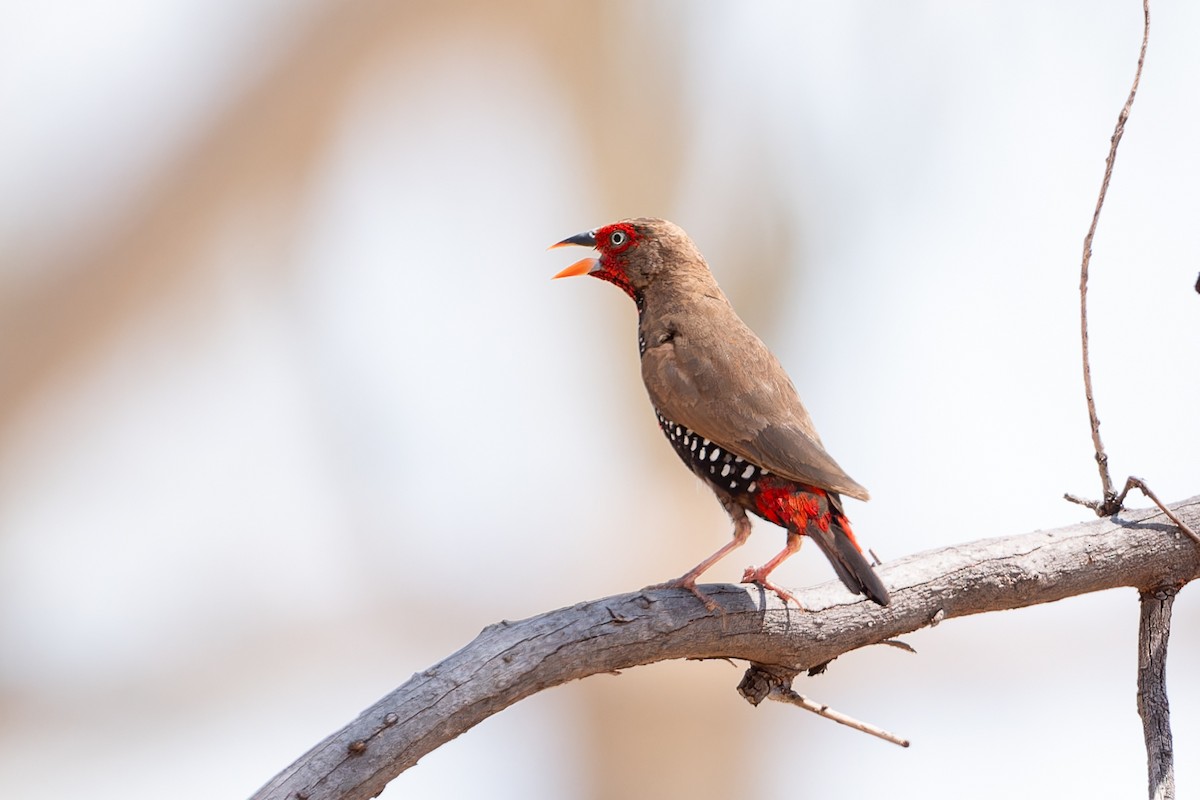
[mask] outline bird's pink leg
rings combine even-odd
[[[696,586],[696,581],[702,574],[732,551],[745,543],[751,533],[751,523],[743,508],[731,501],[727,502],[724,497],[719,498],[734,522],[733,539],[679,578],[645,588],[650,589],[682,588],[689,591],[704,603],[709,611],[719,610],[719,606],[710,598],[702,593]]]
[[[802,606],[792,593],[768,580],[769,574],[785,560],[799,550],[803,539],[802,535],[789,530],[787,536],[787,542],[785,548],[761,567],[748,567],[743,574],[742,582],[757,584],[768,590],[773,591],[786,605],[790,600],[803,610]]]

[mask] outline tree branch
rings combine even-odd
[[[669,659],[732,658],[795,672],[826,663],[844,653],[917,630],[943,619],[1046,603],[1090,592],[1128,586],[1144,590],[1180,585],[1200,576],[1200,550],[1157,510],[1130,511],[1069,527],[974,542],[915,555],[882,566],[879,573],[891,589],[892,603],[888,609],[850,599],[840,584],[829,583],[799,594],[808,612],[784,607],[771,593],[740,585],[705,586],[725,613],[710,613],[689,593],[676,590],[642,591],[599,599],[516,622],[504,621],[484,629],[470,644],[402,685],[288,767],[254,795],[254,800],[318,800],[322,798],[370,798],[418,759],[493,714],[538,691],[576,679]],[[1200,525],[1200,496],[1171,506],[1176,515],[1192,526]]]
[[[1165,669],[1172,608],[1177,589],[1173,585],[1142,591],[1138,647],[1139,659],[1137,705],[1139,714],[1142,718],[1148,761],[1150,800],[1173,800],[1175,793],[1173,762],[1173,740],[1170,727],[1168,695],[1166,689]]]

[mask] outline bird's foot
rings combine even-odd
[[[686,576],[666,582],[645,587],[645,590],[676,589],[684,589],[688,591],[703,603],[709,612],[724,611],[717,603],[698,589],[694,577]]]
[[[749,567],[743,572],[742,583],[752,583],[775,593],[786,606],[788,602],[794,603],[802,612],[805,608],[791,592],[775,584],[768,579],[769,571],[761,568]]]

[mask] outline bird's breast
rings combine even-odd
[[[686,330],[685,321],[674,316],[659,315],[651,317],[643,313],[638,316],[638,342],[640,355],[645,356],[648,350],[666,346],[673,347],[680,337],[687,337],[681,332]]]

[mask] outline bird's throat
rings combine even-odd
[[[592,273],[593,276],[610,283],[618,287],[636,302],[639,302],[639,293],[634,288],[625,270],[619,263],[615,264],[602,258],[600,269]]]

